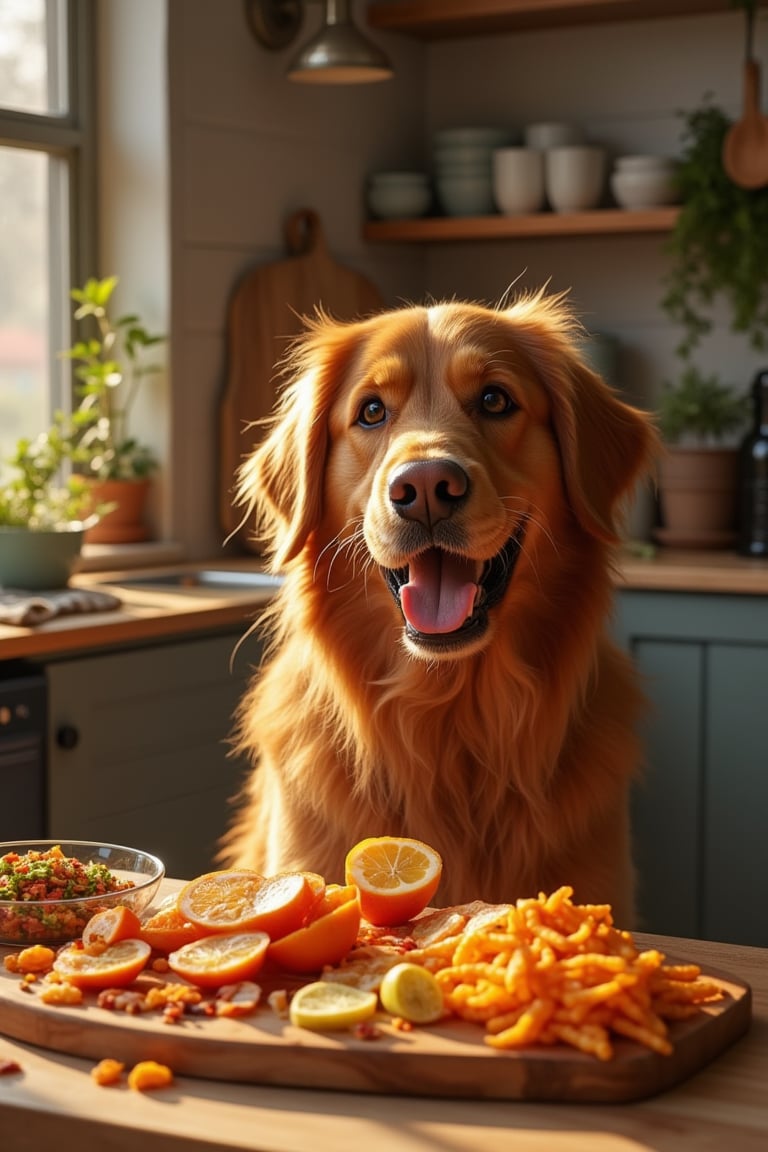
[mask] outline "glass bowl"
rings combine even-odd
[[[43,840],[38,841],[0,842],[0,884],[9,868],[4,858],[13,853],[25,858],[28,853],[49,853],[58,847],[64,857],[86,866],[90,894],[76,894],[60,899],[50,894],[54,884],[43,875],[39,884],[47,890],[43,899],[0,899],[0,943],[23,946],[36,943],[57,944],[78,939],[90,917],[102,909],[123,904],[140,916],[154,898],[165,874],[165,866],[160,859],[136,848],[88,841]],[[28,871],[23,879],[28,894],[34,882]],[[60,867],[54,863],[60,881],[64,872],[73,870],[73,866]],[[36,870],[46,872],[45,861],[54,858],[46,855]],[[118,884],[130,886],[110,891]],[[74,869],[80,877],[81,869]]]

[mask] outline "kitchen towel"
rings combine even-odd
[[[67,588],[60,590],[47,590],[35,592],[13,589],[0,589],[0,623],[22,627],[33,627],[48,621],[55,617],[115,610],[122,602],[119,597],[107,592],[83,588]]]

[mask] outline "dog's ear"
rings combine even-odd
[[[658,449],[658,438],[651,416],[623,402],[603,380],[574,354],[566,358],[567,385],[553,394],[553,421],[562,459],[565,485],[569,501],[580,524],[593,535],[609,543],[616,543],[618,539],[617,512],[636,484],[649,469]]]
[[[563,295],[546,296],[543,291],[518,300],[506,313],[548,393],[554,429],[561,456],[566,493],[577,520],[586,531],[610,544],[619,542],[618,511],[638,481],[649,470],[659,450],[659,439],[652,416],[622,401],[614,390],[584,362],[577,345],[578,324]]]
[[[245,509],[245,519],[255,518],[257,542],[270,556],[273,569],[277,571],[298,555],[311,533],[320,523],[323,507],[323,477],[329,442],[328,414],[355,343],[356,324],[337,324],[321,314],[307,323],[308,333],[293,345],[284,366],[286,383],[266,424],[267,436],[239,469],[236,502]]]

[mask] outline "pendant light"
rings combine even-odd
[[[352,0],[324,0],[324,19],[320,31],[304,45],[288,67],[287,77],[294,82],[309,84],[360,84],[384,80],[393,77],[393,69],[385,54],[362,34],[353,23],[351,14]],[[246,11],[249,27],[262,44],[271,49],[280,49],[289,45],[300,31],[303,20],[303,0],[246,0]]]

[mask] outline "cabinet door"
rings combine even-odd
[[[706,723],[707,758],[704,779],[704,825],[707,850],[704,862],[704,881],[707,898],[703,913],[703,934],[706,938],[768,947],[768,647],[751,644],[713,645],[709,653]]]
[[[643,730],[648,763],[644,780],[638,784],[633,797],[633,822],[642,926],[650,931],[762,946],[768,945],[768,752],[766,718],[768,707],[768,599],[764,597],[622,592],[617,597],[616,636],[634,657],[652,706]]]
[[[52,664],[48,668],[50,721],[49,734],[48,824],[50,837],[78,839],[93,838],[141,847],[162,857],[169,875],[188,877],[213,868],[217,843],[228,824],[231,800],[241,785],[247,765],[230,756],[228,743],[234,713],[252,668],[260,659],[258,639],[251,635],[235,652],[240,636],[228,635]]]
[[[701,645],[648,636],[636,639],[632,651],[651,700],[644,732],[646,764],[633,792],[632,820],[640,928],[663,934],[699,937],[700,904],[701,804],[699,777],[702,754],[700,719],[703,678],[703,654]]]

